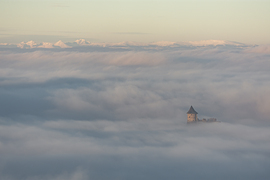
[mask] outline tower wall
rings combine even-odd
[[[187,122],[189,123],[190,122],[194,122],[198,121],[197,116],[197,114],[187,114]]]

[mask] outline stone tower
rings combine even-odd
[[[187,123],[197,122],[198,120],[197,115],[198,113],[194,110],[195,109],[191,106],[188,112],[187,113]]]

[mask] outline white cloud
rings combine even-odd
[[[249,179],[268,177],[269,155],[270,146],[269,121],[269,99],[266,94],[270,91],[269,80],[270,62],[267,54],[251,52],[247,53],[250,47],[226,46],[207,46],[199,47],[164,42],[157,45],[142,45],[127,43],[121,43],[104,47],[99,46],[50,49],[1,49],[0,61],[0,178],[13,180],[26,179],[109,179],[144,179],[139,175],[147,169],[146,179],[169,179],[173,176],[181,179],[228,179],[228,173],[231,179],[242,177]],[[199,114],[199,118],[215,117],[223,123],[205,124],[186,126],[186,112],[191,104]],[[21,44],[26,48],[38,46],[31,42]],[[194,167],[191,171],[188,167]]]
[[[259,45],[261,46],[257,46],[247,49],[246,52],[253,53],[259,53],[270,54],[270,45]]]
[[[29,177],[25,180],[38,180],[36,179],[41,180],[88,180],[89,178],[87,172],[81,168],[76,169],[74,172],[64,172],[60,174],[55,175],[39,176],[38,175],[36,176]],[[3,180],[9,180],[7,179],[9,178],[5,179]]]

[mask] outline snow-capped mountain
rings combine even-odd
[[[70,48],[72,47],[65,44],[65,43],[60,40],[57,42],[53,44],[54,43],[47,42],[37,43],[31,40],[31,41],[26,42],[22,42],[15,45],[19,48],[25,49],[40,48]],[[9,45],[11,44],[3,43],[0,45]]]
[[[36,43],[33,41],[27,41],[29,42],[24,43],[26,42],[22,42],[18,44],[17,43],[17,47],[22,48],[36,48],[37,47],[37,43]]]
[[[56,46],[62,48],[71,48],[71,46],[69,46],[64,43],[60,40],[57,42],[52,46]]]
[[[16,44],[4,43],[0,43],[0,47],[6,47],[13,48],[15,47],[25,49],[42,48],[46,48],[50,49],[55,48],[69,48],[81,46],[98,47],[106,47],[111,48],[109,47],[122,48],[127,48],[138,47],[150,49],[158,49],[168,47],[175,47],[173,48],[182,47],[189,47],[222,46],[227,46],[248,47],[253,47],[250,45],[248,45],[236,42],[220,40],[211,40],[195,41],[177,42],[167,41],[163,41],[148,43],[131,42],[127,41],[115,43],[99,42],[91,42],[87,41],[84,39],[78,39],[77,41],[64,43],[63,41],[59,40],[59,41],[55,43],[47,42],[37,43],[33,41],[23,42]]]
[[[86,45],[90,44],[90,42],[85,40],[86,39],[79,39],[75,41],[78,45]]]
[[[188,41],[187,43],[193,46],[210,46],[225,45],[233,45],[237,46],[244,45],[241,43],[229,41],[219,40],[203,40],[201,41]]]

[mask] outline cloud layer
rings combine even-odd
[[[49,49],[43,49],[35,42],[24,43],[22,48],[7,48],[8,44],[0,44],[0,178],[6,180],[32,179],[79,180],[98,179],[246,179],[269,179],[270,151],[269,116],[270,98],[266,95],[270,90],[269,75],[270,64],[267,47],[253,46],[222,41],[206,41],[183,44],[168,42],[145,44],[124,43],[95,45],[83,40],[79,40],[73,43],[42,44],[45,48],[48,44]],[[214,117],[223,122],[190,126],[186,126],[186,112],[191,104],[199,114],[199,118]]]

